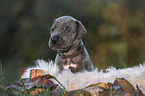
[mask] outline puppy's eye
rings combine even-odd
[[[70,30],[71,29],[67,26],[63,27],[63,29],[65,32],[69,32]]]

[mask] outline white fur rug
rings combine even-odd
[[[33,69],[39,69],[44,70],[45,74],[44,72],[45,75],[48,74],[55,76],[68,90],[75,90],[84,88],[92,84],[96,84],[100,82],[106,83],[111,82],[109,83],[113,83],[116,78],[123,78],[130,82],[136,89],[136,85],[140,86],[139,87],[145,95],[145,64],[129,68],[121,69],[117,69],[113,67],[109,67],[109,68],[104,70],[107,72],[103,72],[103,70],[99,72],[97,68],[93,71],[91,72],[85,71],[74,74],[70,72],[72,71],[67,70],[63,70],[60,74],[58,66],[51,61],[49,62],[47,62],[43,60],[38,60],[37,59],[36,64],[34,67],[27,68],[21,78],[29,78],[30,76],[30,70]],[[55,80],[52,82],[57,83]]]

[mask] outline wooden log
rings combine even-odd
[[[25,68],[20,68],[19,71],[19,80],[20,80],[22,75],[24,74],[25,70]]]
[[[44,71],[39,69],[34,69],[30,70],[30,79],[34,78],[35,77],[44,75]]]

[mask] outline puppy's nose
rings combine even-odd
[[[58,41],[59,37],[58,35],[55,35],[51,37],[52,42],[54,42]]]

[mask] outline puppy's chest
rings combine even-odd
[[[73,68],[77,68],[77,64],[73,61],[73,58],[67,58],[65,59],[66,61],[64,64],[63,68],[66,69]]]

